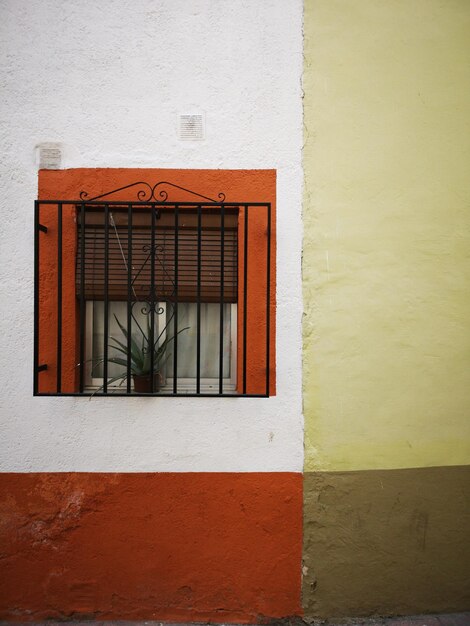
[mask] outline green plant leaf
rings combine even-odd
[[[108,359],[108,363],[111,363],[123,366],[126,368],[126,374],[125,374],[127,377],[127,360],[119,358],[120,357],[112,357]],[[136,365],[131,362],[131,368],[130,368],[132,373],[139,373],[139,369]]]
[[[138,356],[141,352],[137,343],[131,335],[130,338],[131,348],[131,352]],[[126,339],[127,341],[128,337],[128,333],[127,330],[120,322],[116,315],[114,314],[115,319]]]
[[[133,348],[131,343],[131,362],[134,362],[138,367],[142,367],[143,361],[143,357],[141,351],[137,351]],[[114,341],[116,345],[111,345],[112,348],[122,353],[127,357],[128,353],[127,345],[124,344],[115,338],[111,336],[110,341]]]
[[[107,380],[107,385],[109,385],[119,380],[123,381],[120,384],[128,377],[125,376],[118,376]],[[104,389],[104,384],[97,389],[93,392],[90,397],[92,397],[96,394],[101,390]]]
[[[151,369],[152,351],[149,347],[149,341],[147,337],[139,324],[137,324],[142,336],[142,340],[140,349],[135,338],[130,333],[130,367],[132,374],[143,375],[148,375]],[[126,372],[108,382],[110,384],[118,380],[125,380],[127,377],[127,369],[129,353],[128,346],[128,339],[129,335],[128,331],[114,314],[115,319],[126,341],[125,343],[114,337],[109,337],[109,344],[110,348],[122,354],[125,358],[118,356],[109,357],[107,362],[116,364],[126,368]],[[181,329],[174,335],[166,337],[162,342],[161,338],[171,322],[172,316],[154,342],[153,359],[153,370],[158,371],[169,358],[170,354],[165,355],[167,349],[170,342],[174,340],[175,336],[189,329],[189,326]],[[98,361],[95,361],[92,370],[105,361],[101,356]],[[150,320],[150,316],[147,316],[147,331],[150,335],[151,327]]]
[[[157,345],[158,339],[154,347],[156,350],[156,352],[158,352],[166,350],[166,348],[169,342],[173,341],[175,336],[178,335],[184,331],[189,329],[191,327],[186,327],[182,329],[181,329],[174,335],[165,339],[159,347],[157,349]]]

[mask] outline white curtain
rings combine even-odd
[[[219,335],[220,323],[220,303],[201,303],[200,307],[201,313],[201,345],[200,372],[201,378],[219,378],[219,363],[220,341]],[[178,335],[178,378],[196,378],[197,356],[197,303],[178,303],[178,328],[190,327]],[[224,314],[223,339],[223,378],[230,377],[231,304],[223,304]],[[173,349],[171,348],[171,355],[168,361],[167,372],[168,377],[173,377]],[[171,330],[170,335],[174,334]]]

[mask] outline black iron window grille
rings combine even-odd
[[[138,396],[142,395],[268,397],[272,388],[271,359],[273,291],[272,286],[271,203],[226,202],[222,193],[217,201],[170,183],[158,183],[152,187],[141,181],[91,199],[82,191],[79,200],[37,200],[35,207],[35,304],[34,395]],[[192,195],[196,200],[171,202],[163,185]],[[138,188],[137,201],[115,200],[134,188]]]

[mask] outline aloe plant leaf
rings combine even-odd
[[[131,347],[131,351],[134,351],[138,355],[140,351],[136,341],[135,340],[131,334],[130,339]],[[122,325],[116,315],[114,314],[115,319],[126,339],[127,341],[128,337],[128,332],[126,328]]]
[[[122,353],[127,357],[128,353],[127,346],[115,338],[111,336],[110,341],[114,341],[116,345],[110,344],[113,349],[117,350]],[[131,361],[134,361],[140,368],[143,360],[141,351],[137,350],[137,351],[133,348],[131,343]]]
[[[126,367],[126,372],[127,370],[127,360],[117,357],[112,357],[108,359],[108,362]],[[137,368],[131,361],[131,372],[135,373],[139,373],[135,371],[139,369],[138,365]]]
[[[139,330],[144,339],[148,341],[148,340],[138,320],[132,311],[132,317],[133,323]]]
[[[171,355],[166,353],[169,343],[174,340],[175,336],[191,328],[188,326],[179,330],[173,336],[168,336],[161,342],[162,335],[166,332],[173,317],[172,315],[157,338],[153,345],[153,351],[151,348],[151,343],[139,323],[134,319],[142,336],[141,347],[139,348],[138,341],[119,320],[115,313],[114,317],[125,340],[120,341],[117,337],[109,337],[109,347],[119,353],[118,355],[108,358],[108,362],[121,366],[126,368],[126,372],[109,380],[108,385],[119,380],[124,381],[127,377],[127,367],[130,356],[130,369],[132,374],[143,375],[149,374],[151,369],[155,371],[162,368]],[[151,335],[151,324],[150,316],[146,316],[147,334]],[[95,361],[93,365],[92,370],[105,361],[99,356],[99,360]],[[128,344],[130,344],[130,355],[129,353]],[[153,360],[153,368],[150,366]],[[98,391],[104,388],[100,387]]]
[[[165,339],[160,345],[158,349],[159,351],[161,348],[165,349],[170,341],[172,341],[176,335],[178,335],[186,330],[190,328],[189,326],[182,329],[181,329],[174,335]],[[157,344],[158,340],[155,344],[155,348],[157,348]]]
[[[109,385],[120,380],[123,382],[126,378],[125,374],[124,376],[118,376],[107,380],[107,385]],[[100,391],[104,389],[104,384],[97,389],[93,392],[90,397],[94,396],[96,394]]]

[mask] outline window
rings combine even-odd
[[[156,196],[154,185],[149,196],[138,195],[138,201],[117,198],[111,192],[90,200],[41,200],[36,203],[35,348],[35,394],[40,395],[206,395],[265,396],[270,394],[271,294],[271,203],[237,203],[217,202],[176,185],[164,183],[196,196],[196,200],[168,201],[168,194]],[[145,183],[136,183],[119,188],[119,192]],[[48,343],[43,340],[46,334],[53,340]],[[69,364],[75,355],[73,370]]]
[[[238,208],[195,206],[183,207],[144,205],[86,205],[78,216],[79,232],[76,276],[77,296],[94,305],[86,317],[85,387],[112,392],[120,389],[125,382],[128,390],[150,393],[165,391],[197,392],[219,388],[221,392],[234,389],[233,378],[236,351],[231,354],[232,303],[236,305],[238,294]]]

